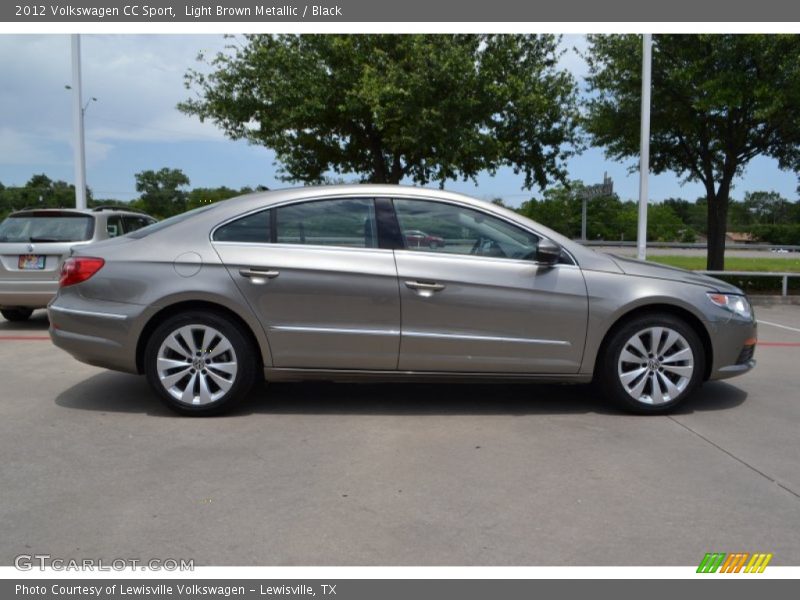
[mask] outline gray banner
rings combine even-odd
[[[379,2],[375,0],[321,0],[316,4],[288,0],[278,3],[262,3],[257,0],[228,0],[217,2],[187,2],[183,0],[96,0],[33,0],[29,2],[14,0],[0,3],[0,22],[210,22],[214,21],[245,22],[484,22],[604,21],[609,22],[665,21],[690,22],[800,22],[800,3],[783,0],[761,0],[757,3],[743,0],[673,0],[669,2],[644,2],[640,0],[573,0],[558,2],[543,1],[495,0],[488,2],[476,0],[411,0]]]
[[[797,581],[768,579],[757,580],[748,576],[727,576],[715,574],[696,580],[408,580],[184,580],[79,580],[75,579],[53,580],[5,580],[0,583],[0,597],[5,599],[16,598],[72,600],[94,598],[106,600],[159,599],[241,598],[249,600],[272,598],[287,600],[329,599],[336,600],[429,600],[455,598],[462,600],[484,600],[488,598],[599,598],[663,600],[723,598],[727,600],[795,597]]]

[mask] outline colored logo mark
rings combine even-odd
[[[696,570],[697,573],[763,573],[769,563],[774,555],[770,553],[756,553],[752,554],[746,553],[706,553],[703,559]]]

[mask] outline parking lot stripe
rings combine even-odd
[[[758,342],[757,346],[776,347],[800,347],[800,342]]]
[[[780,324],[762,320],[757,320],[758,324],[763,324],[796,332],[800,333],[800,329]]]
[[[25,341],[23,340],[40,341],[48,340],[52,339],[48,336],[0,336],[0,341]]]

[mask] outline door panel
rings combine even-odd
[[[234,280],[261,321],[269,341],[274,367],[300,368],[396,370],[399,351],[400,302],[393,251],[377,248],[376,222],[374,201],[365,197],[299,202],[247,215],[220,227],[214,233],[215,247]]]
[[[580,269],[574,265],[539,266],[529,261],[501,259],[487,257],[399,250],[395,252],[402,305],[401,344],[399,370],[517,373],[577,373],[582,357],[588,311],[586,287]]]

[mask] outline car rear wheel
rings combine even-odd
[[[147,343],[144,360],[145,371],[149,384],[170,408],[184,415],[201,416],[214,415],[229,410],[247,394],[252,387],[258,370],[257,351],[240,325],[225,316],[210,312],[190,311],[170,318],[156,328]]]
[[[641,414],[659,414],[671,411],[686,399],[702,382],[705,365],[703,346],[696,331],[683,320],[668,314],[653,314],[639,317],[615,331],[609,340],[600,367],[599,380],[607,397],[629,411]]]
[[[15,308],[13,309],[6,309],[0,310],[0,314],[8,321],[13,322],[19,322],[28,320],[33,313],[33,309],[23,308]]]

